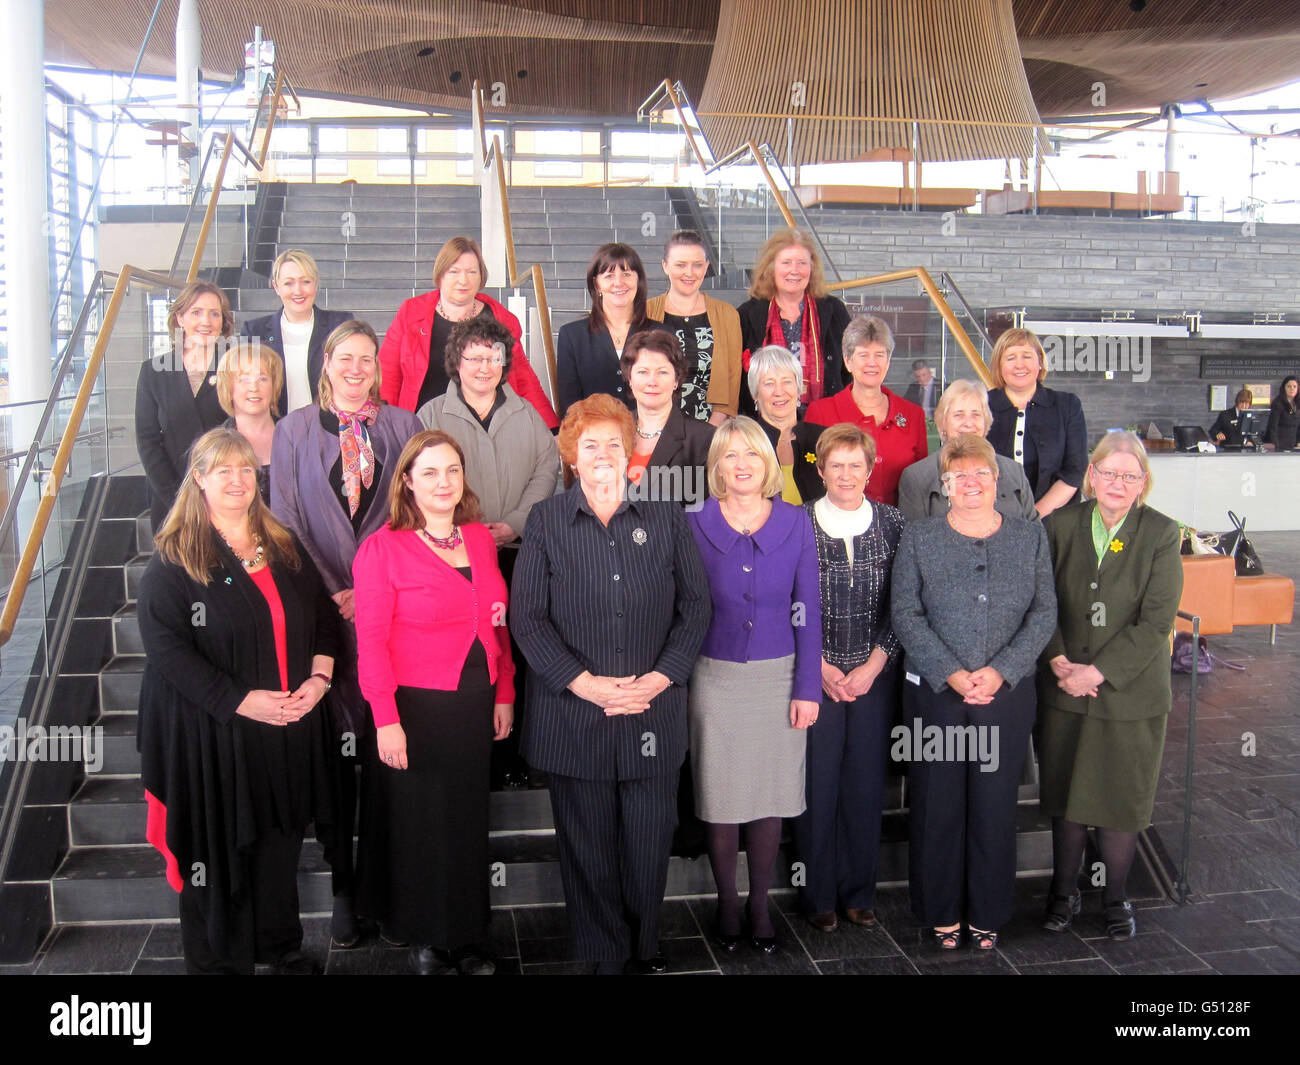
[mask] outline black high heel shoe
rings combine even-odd
[[[734,953],[738,950],[742,936],[738,933],[734,934],[728,934],[722,930],[720,915],[716,909],[712,934],[712,940],[714,944],[726,953]]]
[[[753,933],[754,923],[748,904],[746,904],[745,913],[750,932],[749,937],[749,944],[755,950],[770,957],[778,952],[779,948],[776,936],[759,936]]]

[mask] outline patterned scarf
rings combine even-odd
[[[802,366],[804,385],[801,402],[806,404],[823,397],[825,393],[823,377],[823,362],[820,349],[818,309],[812,296],[805,294],[801,323],[800,349],[797,353]],[[769,309],[765,343],[786,347],[779,308],[776,299],[771,299]]]
[[[367,399],[366,403],[356,412],[339,410],[331,403],[329,410],[339,419],[339,436],[341,452],[343,485],[348,501],[350,517],[355,515],[360,505],[363,486],[370,489],[373,482],[375,460],[366,425],[373,424],[377,417],[379,408],[374,399]]]

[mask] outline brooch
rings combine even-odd
[[[233,583],[232,579],[229,575],[224,578],[224,583],[228,584],[228,585]]]
[[[1122,552],[1125,546],[1123,542],[1116,539],[1117,540],[1112,540],[1109,546],[1109,550],[1113,553],[1118,553]]]
[[[637,527],[632,533],[632,540],[638,545],[643,545],[647,540],[647,534],[643,528]]]
[[[806,452],[804,456],[804,460],[809,463],[815,464],[816,460],[816,455],[812,452]]]
[[[895,415],[894,422],[900,428],[905,428],[907,425],[907,418],[901,413]]]

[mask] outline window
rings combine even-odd
[[[539,130],[534,133],[534,151],[537,156],[580,156],[582,152],[582,131],[563,131]],[[555,160],[542,158],[534,162],[534,175],[539,178],[547,177],[566,178],[582,176],[582,165],[581,161]]]

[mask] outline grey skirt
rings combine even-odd
[[[780,658],[739,663],[698,657],[689,689],[689,728],[697,815],[704,821],[719,824],[739,824],[767,817],[795,817],[805,810],[805,774],[806,732],[790,726],[790,705],[793,683],[794,655]]]

